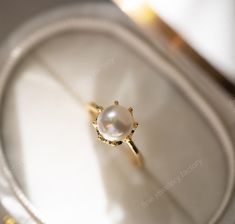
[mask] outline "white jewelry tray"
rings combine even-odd
[[[42,223],[46,222],[69,223],[75,219],[83,223],[152,223],[226,223],[231,220],[234,209],[234,197],[232,193],[234,185],[234,119],[235,110],[232,98],[201,69],[168,47],[161,38],[153,40],[149,38],[112,5],[100,4],[80,4],[58,9],[40,16],[15,32],[3,46],[0,52],[1,141],[2,149],[0,155],[0,195],[3,215],[9,214],[20,223]],[[80,101],[71,97],[75,92],[84,102],[95,101],[102,105],[107,105],[118,99],[122,104],[135,107],[135,116],[140,124],[134,138],[145,158],[147,170],[137,171],[119,151],[113,151],[96,140]],[[56,81],[48,66],[61,75],[71,88],[71,92]],[[33,207],[29,201],[33,202],[38,211]]]

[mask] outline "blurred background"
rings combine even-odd
[[[234,26],[235,16],[235,2],[232,0],[147,0],[161,18],[182,35],[188,42],[192,46],[214,66],[225,74],[230,80],[235,80],[235,30]],[[32,17],[35,16],[46,9],[48,10],[56,6],[63,5],[64,3],[77,2],[74,0],[43,0],[39,1],[31,0],[21,0],[20,4],[15,2],[14,0],[1,0],[0,5],[0,42],[5,38],[21,24],[27,21]],[[84,0],[79,0],[79,2],[87,2]],[[95,2],[102,0],[93,0]]]
[[[171,224],[199,224],[204,223],[215,224],[221,218],[221,224],[234,224],[233,214],[235,207],[233,190],[234,178],[234,133],[235,121],[234,98],[227,94],[227,90],[212,79],[207,71],[193,63],[186,63],[192,58],[180,59],[178,52],[160,38],[139,27],[111,1],[99,0],[88,1],[84,0],[22,0],[18,3],[14,0],[0,0],[0,43],[1,47],[0,58],[0,89],[2,94],[1,115],[1,145],[9,167],[21,190],[13,194],[11,188],[1,174],[6,172],[4,164],[0,159],[0,216],[8,213],[15,217],[20,217],[23,224],[27,223],[31,213],[40,218],[37,223],[43,223],[41,217],[51,223],[71,223],[75,220],[82,223],[113,224],[153,224],[158,223]],[[235,83],[235,0],[146,0],[157,15],[185,39],[190,46],[194,49],[228,80]],[[126,107],[133,106],[135,110],[135,115],[142,125],[134,135],[146,159],[146,169],[138,171],[120,151],[113,151],[96,140],[96,134],[89,124],[83,103],[95,100],[102,105],[107,105],[117,98]],[[35,43],[27,36],[42,37],[41,31],[49,30],[45,39],[35,45],[24,53],[25,44],[15,50],[6,64],[8,52],[20,40],[29,44]],[[134,9],[142,0],[127,0],[124,7]],[[28,205],[30,201],[34,205],[25,210],[21,205]],[[5,79],[4,74],[12,75],[11,79]],[[7,80],[7,88],[3,88]],[[14,60],[18,60],[15,67]],[[78,98],[85,102],[79,102]]]
[[[185,38],[191,46],[192,46],[214,66],[218,69],[226,74],[228,78],[234,81],[235,79],[235,30],[234,26],[235,18],[235,2],[232,0],[207,0],[203,1],[199,0],[178,0],[174,1],[156,0],[148,0],[160,16],[165,21]]]

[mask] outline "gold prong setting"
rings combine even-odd
[[[95,118],[92,123],[93,127],[97,130],[98,139],[104,143],[108,144],[112,146],[116,146],[120,145],[130,139],[138,126],[138,124],[134,119],[133,113],[133,109],[134,108],[130,107],[127,109],[122,106],[120,106],[118,101],[116,100],[113,105],[110,106],[106,108],[101,107],[97,105],[92,105],[94,106],[96,110],[96,114]],[[123,123],[126,121],[127,124]]]
[[[129,107],[128,110],[131,114],[133,117],[133,108],[131,107]]]
[[[119,101],[115,100],[117,101],[114,101],[114,105],[119,105]]]

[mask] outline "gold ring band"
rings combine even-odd
[[[136,166],[141,167],[143,166],[143,158],[141,154],[136,146],[132,140],[133,139],[129,139],[125,141],[131,150],[132,154],[133,161]]]

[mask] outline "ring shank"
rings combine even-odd
[[[143,162],[143,158],[141,154],[138,149],[134,143],[131,138],[129,138],[125,141],[126,143],[129,147],[132,153],[133,160],[136,166],[137,165],[138,167],[142,167],[144,165]]]

